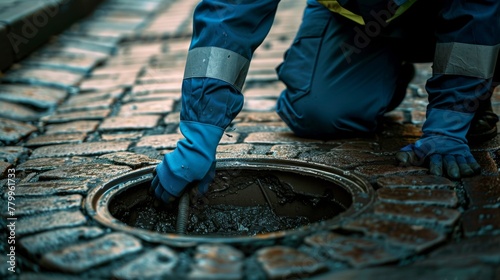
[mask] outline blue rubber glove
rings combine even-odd
[[[190,121],[180,121],[180,129],[185,138],[179,141],[175,150],[165,155],[163,160],[155,169],[155,175],[151,187],[156,197],[168,204],[182,195],[185,190],[187,185],[193,182],[197,185],[197,191],[199,195],[206,193],[210,184],[215,176],[215,159],[216,149],[224,131],[222,128],[213,125]]]
[[[474,175],[480,171],[480,167],[472,155],[469,148],[465,137],[468,130],[474,114],[470,113],[465,113],[447,110],[433,108],[428,110],[427,119],[423,127],[424,134],[415,144],[411,144],[403,148],[397,153],[396,157],[401,164],[405,166],[410,165],[422,166],[428,164],[430,173],[438,176],[447,175],[454,179]]]

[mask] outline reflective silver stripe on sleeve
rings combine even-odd
[[[184,75],[184,79],[198,77],[205,77],[218,79],[231,84],[241,92],[245,80],[249,69],[250,61],[244,57],[232,51],[216,47],[201,47],[190,50],[188,54]]]
[[[436,46],[433,69],[433,73],[438,74],[461,75],[488,79],[492,77],[495,69],[496,62],[500,48],[500,44],[493,46],[469,44],[453,42],[451,43],[437,43]]]

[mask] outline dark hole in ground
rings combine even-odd
[[[199,199],[192,199],[190,209],[187,235],[248,236],[297,228],[312,223],[330,219],[344,211],[352,204],[352,198],[347,190],[330,181],[314,176],[282,171],[242,170],[218,170],[214,181],[211,185],[206,197]],[[115,195],[110,201],[108,207],[111,215],[130,226],[162,233],[176,233],[177,204],[165,207],[155,207],[154,198],[148,193],[149,187],[149,182],[126,189]]]

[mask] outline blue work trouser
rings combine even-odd
[[[381,119],[394,95],[403,62],[432,62],[436,41],[435,36],[436,20],[439,7],[433,7],[431,1],[419,0],[404,14],[383,29],[384,22],[375,20],[362,26],[328,10],[313,0],[309,0],[303,18],[302,24],[292,45],[285,55],[285,61],[277,68],[279,79],[287,85],[278,100],[277,111],[280,116],[297,135],[305,137],[326,138],[350,135],[354,133],[363,132],[369,133],[377,130]]]

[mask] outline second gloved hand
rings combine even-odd
[[[187,121],[181,121],[180,125],[180,129],[185,138],[179,141],[175,150],[165,155],[163,160],[155,169],[155,175],[151,184],[151,187],[156,197],[167,204],[173,201],[182,195],[188,185],[193,182],[197,185],[197,192],[201,195],[207,192],[209,184],[211,183],[215,175],[215,159],[216,149],[224,131],[222,128],[212,125],[197,122]]]
[[[423,129],[424,134],[415,144],[411,144],[401,149],[396,155],[397,160],[403,165],[413,165],[420,166],[428,164],[429,168],[431,174],[440,176],[447,175],[453,179],[470,176],[476,174],[480,171],[480,167],[472,155],[468,146],[465,136],[472,120],[474,114],[470,114],[433,108],[429,110]]]

